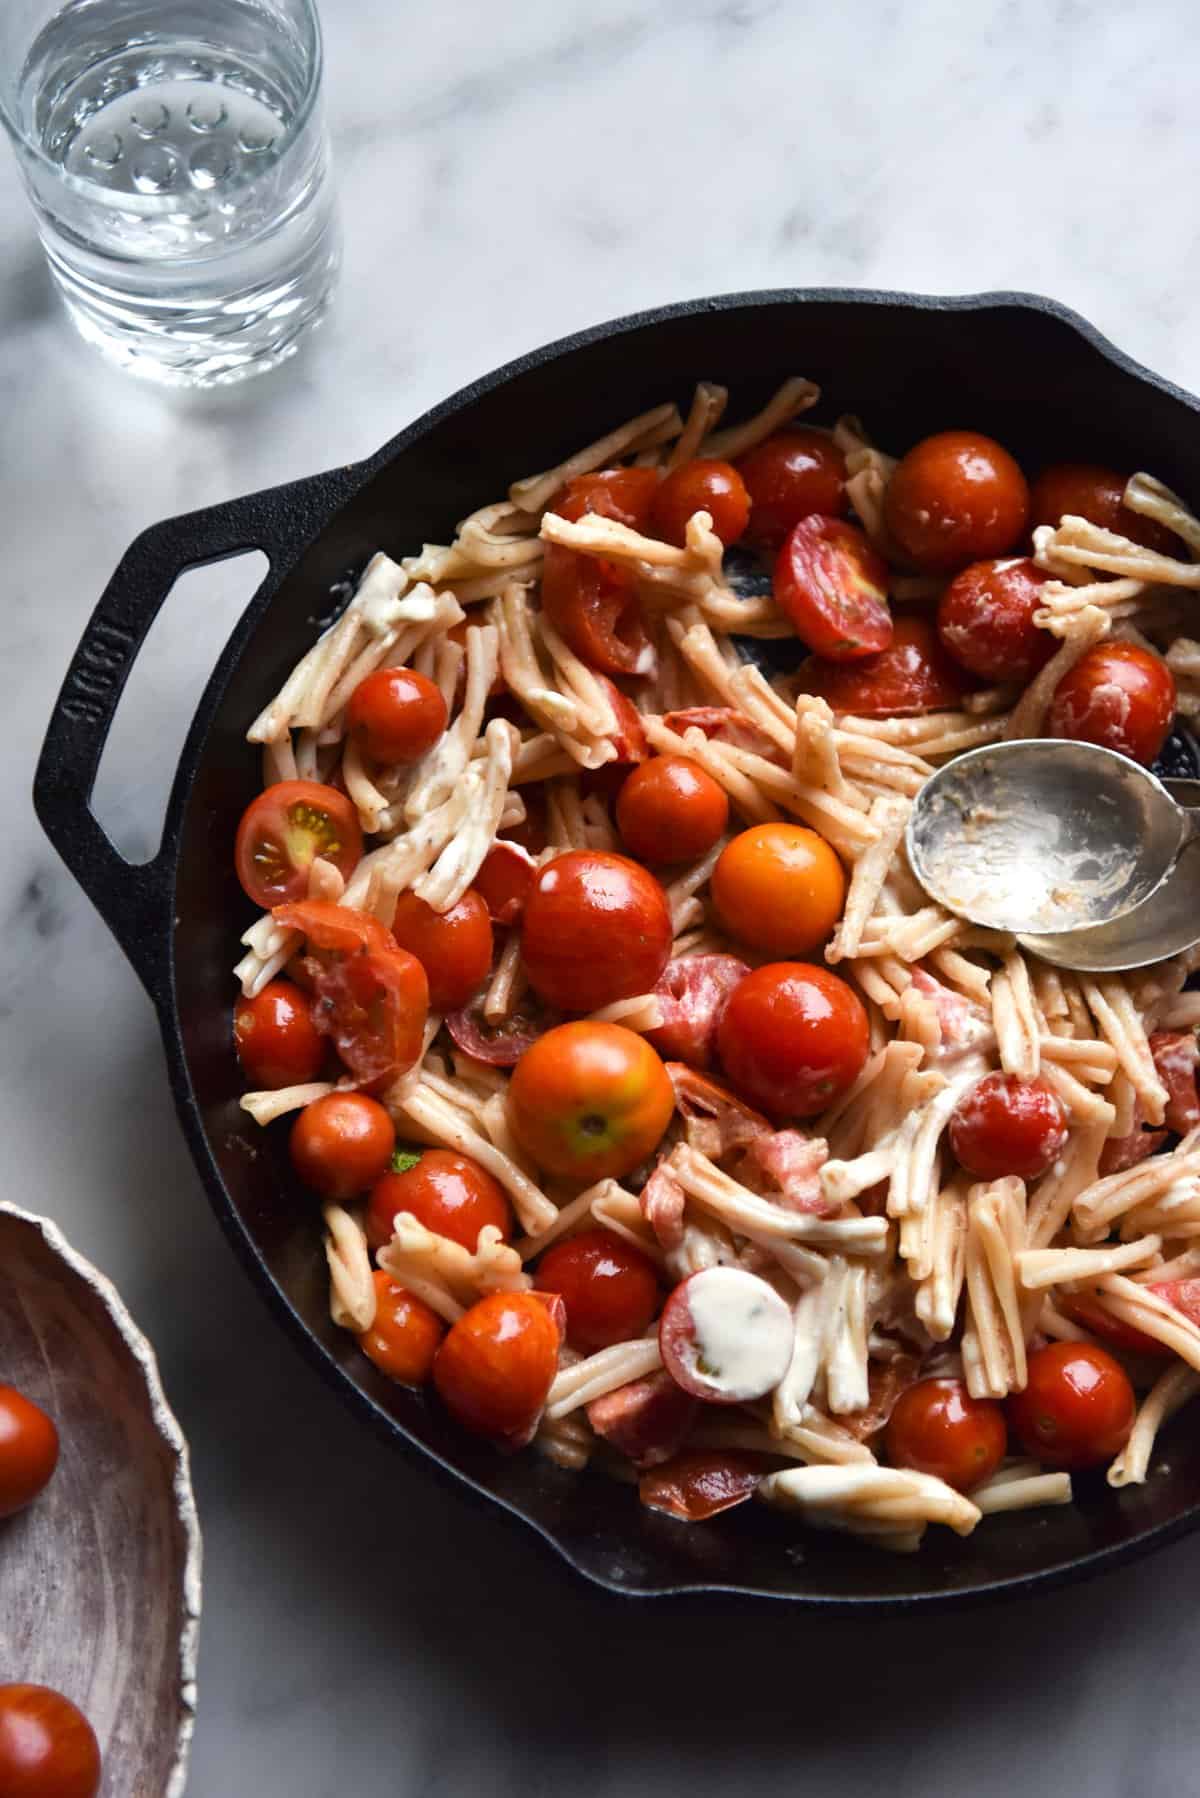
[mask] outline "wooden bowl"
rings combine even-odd
[[[196,1654],[201,1597],[201,1545],[184,1438],[163,1394],[156,1358],[109,1281],[69,1247],[53,1222],[0,1203],[0,1378],[43,1407],[57,1423],[62,1449],[51,1485],[34,1504],[0,1526],[0,1679],[54,1686],[80,1706],[97,1732],[104,1762],[103,1798],[181,1798],[194,1715]]]

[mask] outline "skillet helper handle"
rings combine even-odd
[[[36,771],[33,796],[36,813],[53,846],[103,917],[157,1007],[166,1002],[171,976],[171,914],[176,843],[165,830],[156,855],[143,865],[129,863],[117,850],[91,811],[91,798],[104,747],[126,683],[153,622],[178,579],[187,570],[256,549],[266,554],[271,564],[268,580],[276,580],[358,485],[355,469],[346,468],[175,518],[145,530],[126,551],[85,629],[54,707]]]

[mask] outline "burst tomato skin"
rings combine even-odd
[[[789,823],[769,823],[750,827],[732,838],[722,852],[712,875],[711,892],[718,915],[731,936],[755,949],[781,958],[810,956],[828,941],[844,905],[846,881],[839,859],[825,839],[806,827]]]
[[[1055,1093],[1042,1080],[1026,1080],[992,1071],[962,1096],[948,1125],[951,1148],[962,1166],[982,1180],[1014,1175],[1029,1181],[1046,1172],[1067,1144],[1068,1127],[1065,1109]]]
[[[1008,1400],[1008,1422],[1026,1450],[1051,1468],[1082,1469],[1101,1464],[1120,1452],[1129,1436],[1137,1409],[1133,1388],[1121,1365],[1102,1347],[1076,1342],[1052,1342],[1029,1356],[1027,1386]]]
[[[239,1061],[248,1081],[258,1090],[276,1090],[317,1079],[323,1062],[326,1045],[312,1018],[312,1007],[308,996],[290,981],[277,977],[252,998],[242,998],[234,1011],[234,1034]]]
[[[616,1024],[581,1021],[560,1025],[537,1040],[516,1065],[508,1092],[508,1118],[518,1141],[541,1169],[587,1183],[605,1177],[619,1178],[635,1169],[656,1147],[666,1129],[674,1107],[673,1088],[660,1057],[640,1036]]]
[[[868,1018],[860,1000],[845,982],[824,968],[801,962],[778,962],[759,967],[736,987],[727,1001],[718,1030],[718,1054],[731,1083],[750,1103],[777,1117],[810,1117],[825,1109],[855,1082],[865,1063],[869,1044]]]
[[[887,527],[894,540],[918,571],[935,574],[955,572],[974,561],[1006,555],[1025,537],[1029,518],[1029,492],[1025,478],[1013,458],[1000,444],[980,433],[952,429],[926,438],[913,447],[898,464],[888,485],[884,505]]]
[[[736,1450],[685,1450],[666,1463],[640,1473],[639,1495],[642,1505],[687,1522],[704,1521],[751,1498],[771,1462]]]
[[[656,663],[633,576],[627,568],[602,558],[580,554],[561,545],[546,544],[540,597],[546,618],[574,652],[591,667],[605,674],[650,674]],[[644,532],[658,481],[653,469],[600,470],[572,480],[551,506],[555,513],[575,523],[589,512]]]
[[[566,1308],[566,1341],[583,1355],[642,1336],[657,1311],[661,1295],[656,1267],[646,1254],[610,1230],[600,1228],[584,1231],[553,1245],[543,1255],[535,1272],[539,1290],[559,1293]]]
[[[373,1185],[364,1222],[370,1248],[378,1250],[391,1239],[395,1215],[408,1211],[426,1228],[475,1252],[481,1228],[495,1225],[505,1242],[511,1238],[513,1227],[512,1207],[502,1186],[475,1160],[447,1149],[423,1149],[414,1165],[401,1171],[388,1168]]]
[[[658,486],[650,512],[650,524],[653,531],[666,541],[682,547],[686,540],[686,525],[695,512],[706,511],[710,516],[714,533],[726,547],[740,539],[745,532],[750,514],[750,499],[741,474],[731,463],[702,457],[682,465],[667,475]]]
[[[291,1160],[300,1179],[324,1199],[345,1200],[370,1188],[385,1170],[395,1147],[395,1131],[385,1107],[366,1095],[353,1092],[334,1092],[312,1102],[299,1113],[290,1135]]]
[[[101,1757],[96,1735],[84,1714],[65,1696],[47,1687],[30,1684],[0,1684],[0,1792],[7,1798],[97,1798],[102,1774]]]
[[[438,1011],[455,1010],[465,1006],[487,977],[491,964],[493,948],[492,926],[486,902],[476,890],[468,889],[459,902],[440,914],[410,891],[400,894],[391,928],[398,945],[419,960],[428,980],[430,1004]]]
[[[490,850],[476,877],[475,890],[483,897],[493,924],[510,925],[519,920],[536,875],[536,866],[529,852],[516,843],[499,841]]]
[[[309,961],[315,996],[313,1016],[317,1028],[332,1039],[345,1066],[361,1086],[380,1091],[415,1064],[420,1055],[429,1008],[429,987],[422,964],[405,950],[393,948]]]
[[[643,533],[648,527],[659,486],[657,471],[647,468],[633,467],[601,470],[573,478],[555,499],[550,509],[572,522],[577,522],[588,513],[607,518]]]
[[[929,1378],[908,1388],[897,1400],[886,1429],[887,1456],[892,1464],[934,1476],[964,1493],[987,1481],[1000,1465],[1007,1447],[1007,1430],[1002,1406],[993,1401],[972,1398],[963,1381],[953,1378]]]
[[[430,750],[445,731],[448,716],[446,702],[439,688],[430,679],[411,669],[398,667],[375,669],[355,689],[346,708],[347,732],[362,744],[373,761],[389,765],[408,765],[418,760]]]
[[[971,673],[986,680],[1000,682],[1027,681],[1041,669],[1054,653],[1058,643],[1051,634],[1034,623],[1034,614],[1042,606],[1041,589],[1049,576],[1026,557],[974,562],[955,577],[945,589],[938,607],[938,633],[945,650]]]
[[[372,1276],[376,1294],[376,1318],[370,1329],[359,1334],[357,1339],[362,1352],[390,1378],[409,1386],[422,1386],[429,1380],[438,1348],[446,1333],[446,1326],[430,1306],[400,1285],[385,1270],[377,1269]]]
[[[666,1062],[683,1062],[698,1070],[709,1067],[713,1060],[717,1029],[728,995],[750,971],[749,966],[733,955],[711,954],[682,958],[668,964],[656,988],[663,1022],[659,1027],[646,1033],[646,1038]]]
[[[235,846],[235,865],[238,878],[249,898],[264,910],[302,899],[307,891],[310,867],[316,857],[330,861],[347,880],[362,855],[362,835],[355,809],[345,794],[332,787],[303,779],[272,784],[256,797],[246,809],[238,828]]]
[[[274,920],[285,928],[299,930],[306,938],[309,952],[321,956],[346,955],[361,951],[389,950],[396,947],[395,940],[385,926],[372,915],[353,908],[325,901],[305,900],[276,907],[273,912]]]
[[[55,1423],[39,1406],[9,1385],[0,1385],[0,1519],[12,1516],[32,1503],[49,1484],[58,1462],[59,1438]]]
[[[835,663],[813,655],[800,665],[799,690],[825,698],[835,712],[868,717],[906,716],[956,707],[975,683],[946,653],[931,622],[912,613],[895,620],[892,642],[886,650],[852,663]]]
[[[805,426],[777,432],[740,458],[737,465],[752,503],[748,534],[754,541],[768,546],[780,543],[801,519],[815,513],[830,516],[842,516],[849,507],[845,488],[846,470],[843,454],[828,434]]]
[[[556,1371],[562,1334],[561,1300],[551,1305],[537,1292],[497,1292],[478,1301],[454,1324],[439,1349],[433,1365],[433,1382],[444,1404],[461,1426],[511,1449],[523,1446],[532,1436]]]
[[[617,801],[616,815],[621,834],[632,855],[656,865],[700,859],[718,842],[728,823],[729,805],[725,792],[711,776],[696,763],[680,755],[658,755],[640,764],[625,778]]]
[[[1156,552],[1177,558],[1184,548],[1179,539],[1164,526],[1131,510],[1123,503],[1127,477],[1101,465],[1074,463],[1049,466],[1037,477],[1031,492],[1031,526],[1057,526],[1065,515],[1078,516]]]
[[[670,909],[661,885],[646,869],[625,857],[601,851],[575,849],[555,858],[539,871],[526,905],[522,925],[522,957],[531,985],[542,1000],[565,1011],[595,1011],[621,998],[652,990],[667,963],[673,938]]]
[[[853,661],[885,651],[893,639],[893,621],[887,605],[888,569],[860,528],[842,519],[814,514],[797,522],[782,545],[776,559],[773,584],[774,597],[804,643],[817,655],[835,662]]]
[[[1169,732],[1176,707],[1176,689],[1173,674],[1161,658],[1133,643],[1100,643],[1093,645],[1059,682],[1051,701],[1045,725],[1046,735],[1088,742],[1116,750],[1147,766],[1155,760]]]

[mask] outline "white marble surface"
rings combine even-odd
[[[113,1275],[159,1347],[168,1388],[191,1440],[207,1540],[207,1600],[192,1792],[199,1798],[381,1798],[381,1794],[727,1792],[774,1786],[868,1794],[1045,1792],[1153,1798],[1194,1790],[1197,1540],[1084,1589],[936,1622],[812,1623],[783,1614],[621,1606],[583,1590],[511,1529],[468,1510],[359,1429],[306,1370],[260,1306],[212,1223],[172,1114],[150,1007],[117,950],[40,835],[27,798],[37,744],[70,650],[124,545],[148,521],[367,453],[430,402],[515,352],[598,318],[685,295],[780,283],[870,284],[943,291],[1026,286],[1070,302],[1137,356],[1193,389],[1200,386],[1194,20],[1191,0],[861,0],[853,7],[764,0],[532,0],[503,10],[476,0],[326,0],[329,100],[345,214],[348,258],[340,309],[309,355],[266,383],[185,403],[127,384],[74,343],[51,300],[13,169],[0,161],[1,707],[9,750],[0,877],[0,1104],[6,1195],[51,1214]],[[107,815],[127,845],[152,842],[167,762],[214,652],[194,602],[239,597],[229,572],[179,598],[148,672],[135,678],[103,785]]]

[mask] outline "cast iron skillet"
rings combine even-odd
[[[609,1590],[646,1595],[716,1590],[838,1608],[930,1605],[1032,1589],[1101,1569],[1169,1540],[1200,1522],[1200,1434],[1182,1429],[1172,1438],[1169,1470],[1146,1485],[1112,1493],[1098,1476],[1078,1506],[990,1520],[965,1542],[932,1528],[919,1555],[900,1558],[810,1532],[753,1504],[708,1525],[688,1526],[639,1509],[634,1492],[597,1476],[568,1474],[533,1455],[505,1458],[451,1426],[434,1404],[385,1380],[331,1324],[311,1200],[295,1187],[277,1132],[262,1136],[237,1108],[241,1083],[230,1040],[231,966],[250,911],[232,873],[235,823],[258,786],[258,756],[245,745],[244,729],[330,616],[376,547],[400,557],[427,539],[448,541],[456,520],[622,419],[671,395],[684,403],[701,376],[728,384],[737,416],[758,404],[785,374],[808,374],[824,387],[823,421],[844,410],[862,414],[877,441],[897,452],[931,430],[962,425],[993,433],[1031,467],[1062,457],[1149,468],[1185,494],[1200,494],[1199,403],[1125,358],[1078,317],[1043,299],[1009,294],[948,298],[816,290],[769,292],[695,301],[615,321],[546,347],[473,384],[411,426],[368,461],[152,527],[129,548],[88,625],[54,710],[36,777],[34,802],[45,830],[118,939],[157,1008],[179,1115],[214,1209],[252,1278],[312,1362],[366,1420],[531,1526],[581,1573]],[[267,552],[271,569],[225,649],[199,706],[176,775],[159,852],[145,867],[124,862],[88,810],[96,769],[122,688],[152,621],[181,571],[252,548]]]

